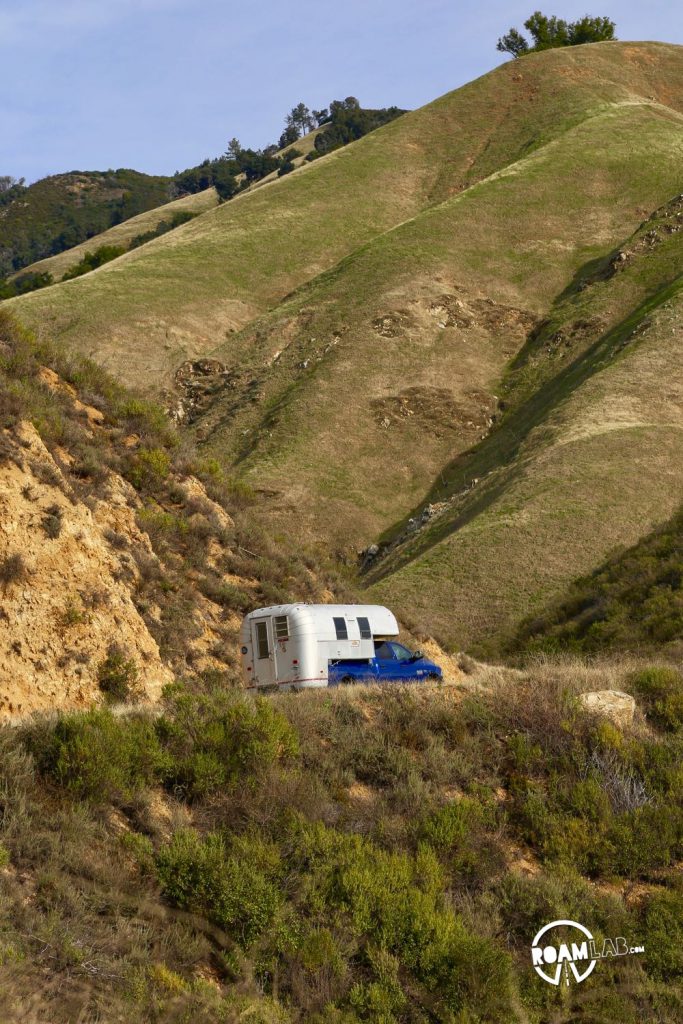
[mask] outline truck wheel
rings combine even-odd
[[[340,681],[341,685],[349,685],[354,683],[355,681],[354,677],[348,675],[343,677],[342,677]]]
[[[436,683],[441,681],[441,677],[433,673],[426,676],[426,681],[430,683]]]

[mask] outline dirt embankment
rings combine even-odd
[[[0,717],[22,716],[36,710],[86,706],[102,698],[97,677],[113,643],[128,653],[139,667],[144,697],[154,699],[172,676],[132,599],[130,582],[139,571],[129,555],[129,572],[122,573],[122,554],[113,549],[106,536],[112,530],[152,553],[148,538],[137,528],[134,511],[137,500],[134,489],[119,476],[111,480],[109,500],[86,504],[71,494],[67,481],[32,425],[23,422],[16,434],[16,444],[0,466],[0,564],[3,568],[0,590]]]

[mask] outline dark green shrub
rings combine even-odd
[[[169,220],[162,220],[152,229],[134,237],[129,244],[129,249],[135,248],[155,238],[160,236],[193,219],[198,215],[191,211],[175,211]]]
[[[10,281],[0,280],[0,300],[7,299],[49,286],[53,283],[53,276],[48,272],[32,272],[21,275]]]
[[[175,790],[196,798],[236,784],[246,784],[257,774],[279,761],[290,759],[298,753],[298,742],[292,727],[270,701],[263,699],[251,700],[233,692],[219,692],[209,695],[194,695],[178,688],[169,696],[169,712],[158,721],[157,732],[170,758],[169,783]]]
[[[683,892],[679,890],[662,891],[650,897],[645,904],[642,920],[644,931],[642,938],[646,953],[644,964],[648,974],[661,981],[672,983],[683,977]]]
[[[23,735],[25,744],[35,757],[40,772],[76,795],[96,803],[129,801],[141,788],[162,779],[165,768],[165,760],[152,723],[144,717],[114,717],[108,709],[97,709],[86,713],[64,716],[54,724],[46,723],[27,727]]]
[[[278,177],[281,177],[295,170],[295,165],[291,159],[287,159],[282,161],[278,169]]]
[[[67,281],[87,273],[120,256],[126,251],[124,247],[109,245],[103,245],[93,252],[87,252],[81,260],[67,271],[62,277],[62,281]]]
[[[116,644],[111,644],[106,657],[99,665],[97,674],[99,687],[110,701],[127,701],[136,695],[138,682],[138,669],[134,660],[127,657],[126,652]]]
[[[203,913],[237,939],[245,948],[271,925],[283,903],[283,894],[280,879],[280,854],[277,846],[257,836],[246,835],[232,838],[229,844],[222,836],[212,833],[201,838],[195,831],[178,831],[167,846],[162,847],[157,857],[157,873],[166,897],[178,906]]]

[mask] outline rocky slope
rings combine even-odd
[[[311,572],[304,551],[297,558],[278,552],[266,535],[253,527],[250,511],[257,496],[226,477],[217,465],[199,461],[186,444],[183,448],[161,410],[132,397],[88,361],[70,359],[30,337],[5,312],[0,315],[0,719],[19,719],[33,711],[82,708],[104,700],[156,701],[164,685],[178,678],[215,678],[227,686],[238,684],[237,636],[242,615],[251,607],[291,598],[333,600],[332,586],[343,594],[343,584],[322,566]]]

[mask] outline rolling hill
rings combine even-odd
[[[676,267],[681,237],[673,232],[610,275],[609,261],[652,228],[640,226],[678,194],[683,150],[683,52],[676,45],[616,42],[529,54],[345,147],[236,199],[84,277],[10,302],[22,319],[102,363],[125,382],[164,398],[207,453],[240,474],[264,496],[259,514],[285,546],[312,539],[351,566],[357,550],[377,542],[381,550],[364,577],[374,596],[395,604],[408,620],[449,642],[494,650],[520,619],[562,592],[569,580],[598,566],[615,545],[630,544],[673,513],[682,496],[681,470],[674,459],[680,428]],[[658,401],[661,375],[668,381],[667,402]],[[637,342],[620,348],[631,326]]]
[[[133,239],[147,232],[154,231],[162,222],[170,220],[175,213],[185,213],[198,214],[217,205],[217,197],[214,189],[210,188],[202,192],[189,195],[173,201],[169,201],[123,221],[93,236],[82,242],[54,255],[38,261],[23,269],[22,273],[49,273],[57,282],[87,254],[103,246],[128,247]]]
[[[133,170],[120,169],[103,172],[72,172],[46,177],[26,187],[18,185],[5,194],[0,205],[0,277],[5,277],[42,259],[58,253],[98,234],[116,224],[147,210],[155,208],[167,200],[171,178],[147,175]]]

